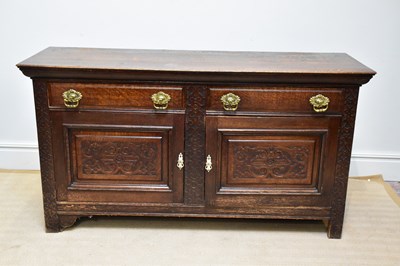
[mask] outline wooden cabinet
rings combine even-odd
[[[74,224],[76,218],[97,215],[106,215],[238,218],[308,219],[328,221],[328,237],[340,238],[343,224],[348,172],[359,87],[370,79],[376,73],[344,54],[257,53],[94,49],[72,48],[49,48],[17,65],[25,74],[33,79],[37,119],[46,228],[56,232]]]

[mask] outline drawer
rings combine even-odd
[[[155,109],[151,95],[161,92],[167,93],[170,98],[166,109],[184,109],[184,102],[182,88],[178,87],[154,86],[131,84],[112,84],[90,83],[49,83],[49,106],[52,108],[69,108],[65,105],[63,93],[70,90],[74,90],[80,93],[82,97],[79,101],[77,108],[99,108],[103,109],[108,108],[121,108],[128,109],[132,108],[143,109]]]
[[[220,97],[229,93],[232,93],[240,97],[236,112],[275,112],[324,113],[335,113],[343,111],[343,99],[342,90],[329,88],[302,88],[280,87],[264,87],[262,88],[209,88],[209,96],[207,106],[207,110],[218,111],[225,111]],[[320,94],[329,99],[328,107],[325,112],[316,112],[313,106],[310,102],[310,98]]]

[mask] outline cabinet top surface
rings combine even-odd
[[[375,72],[344,53],[300,53],[266,52],[244,52],[210,51],[150,50],[116,49],[79,48],[50,47],[18,64],[19,67],[78,68],[90,69],[131,70],[150,70],[188,72],[223,72],[300,73],[345,73],[374,74]]]
[[[233,52],[209,51],[150,50],[115,49],[50,47],[16,65],[27,75],[32,77],[39,76],[36,72],[46,70],[60,71],[64,70],[105,71],[120,71],[186,73],[206,73],[217,74],[226,73],[235,74],[239,73],[244,74],[249,73],[262,75],[281,74],[320,74],[363,75],[372,76],[375,72],[345,53],[294,53],[272,52]],[[35,72],[24,72],[28,69],[37,71]]]

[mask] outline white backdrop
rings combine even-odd
[[[17,169],[39,169],[32,88],[30,80],[16,68],[15,64],[49,46],[163,49],[273,51],[320,52],[346,52],[379,73],[369,83],[361,88],[351,169],[351,175],[365,175],[383,173],[386,179],[400,180],[400,124],[398,100],[400,96],[400,71],[398,65],[400,61],[400,0],[369,1],[365,0],[304,1],[294,0],[254,1],[182,0],[125,1],[121,0],[58,0],[38,0],[34,1],[10,0],[1,0],[0,5],[0,76],[1,92],[0,117],[0,168]]]

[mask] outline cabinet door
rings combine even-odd
[[[53,128],[53,140],[57,194],[57,200],[63,202],[114,202],[147,203],[162,203],[183,202],[183,169],[177,168],[177,160],[184,147],[183,138],[184,116],[180,114],[176,114],[115,112],[77,112],[53,111],[51,115]]]
[[[206,154],[211,156],[212,169],[206,175],[206,198],[208,206],[223,207],[249,207],[253,208],[272,206],[287,207],[306,206],[329,207],[334,177],[334,169],[338,139],[339,116],[320,116],[267,117],[211,116],[206,118]]]

